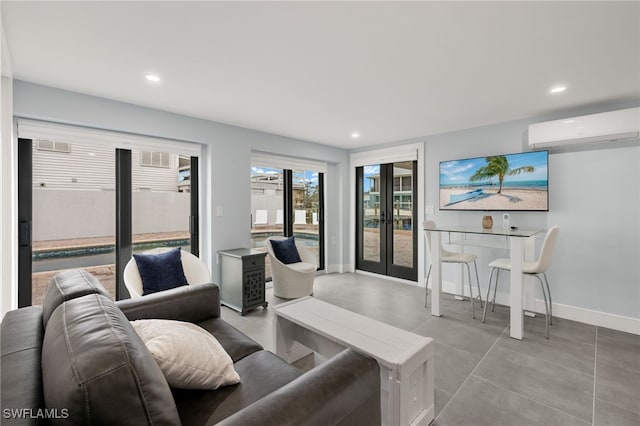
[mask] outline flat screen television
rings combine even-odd
[[[440,210],[501,211],[548,211],[548,151],[529,152],[463,159],[440,162],[439,195]]]

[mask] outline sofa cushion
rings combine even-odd
[[[281,262],[285,264],[289,264],[294,263],[301,262],[301,257],[300,259],[299,253],[295,244],[295,237],[292,236],[288,238],[279,240],[275,239],[269,240],[271,244],[274,253],[277,259]]]
[[[41,353],[44,331],[42,320],[42,309],[38,305],[8,312],[2,320],[0,336],[0,348],[1,352],[0,369],[1,380],[0,397],[0,406],[3,410],[12,409],[32,409],[34,413],[40,408],[44,406],[44,399],[42,389]],[[17,419],[13,422],[3,417],[2,424],[24,424],[22,420]],[[40,421],[36,419],[28,424],[36,424],[45,423],[44,418]]]
[[[213,335],[195,324],[181,321],[154,319],[132,321],[132,325],[147,347],[158,364],[170,386],[185,389],[215,389],[219,387],[238,383],[240,379],[233,367],[233,361]]]
[[[67,409],[69,417],[65,420],[66,424],[175,425],[180,423],[176,408],[169,386],[155,361],[124,315],[115,305],[113,301],[100,294],[91,294],[65,301],[53,312],[45,330],[42,352],[43,383],[45,404],[48,409]]]
[[[154,254],[133,254],[142,283],[143,289],[143,295],[151,294],[189,284],[185,276],[182,264],[180,246],[166,252]]]
[[[86,271],[78,269],[61,271],[51,279],[46,289],[43,302],[43,323],[45,327],[52,313],[59,305],[68,300],[90,294],[101,294],[110,297],[108,292],[96,278]]]
[[[220,318],[212,318],[205,321],[199,322],[198,325],[206,330],[214,336],[230,356],[235,363],[246,356],[263,349],[262,346]]]
[[[235,368],[241,379],[240,384],[220,388],[214,391],[201,391],[173,389],[174,397],[182,423],[186,425],[213,425],[276,390],[303,374],[297,369],[270,352],[262,350],[247,356],[235,364]]]

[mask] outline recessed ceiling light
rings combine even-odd
[[[146,74],[145,77],[147,81],[153,82],[155,83],[160,82],[160,77],[154,74]]]
[[[353,132],[352,134],[351,132],[351,137],[354,139],[356,139],[360,137],[360,134],[357,132]]]
[[[576,121],[572,119],[566,119],[568,120],[564,120],[563,123],[568,124],[574,123]]]
[[[556,86],[550,89],[550,93],[552,93],[552,94],[564,92],[567,88],[566,86],[562,85],[558,86]]]

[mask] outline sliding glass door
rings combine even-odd
[[[363,166],[356,169],[357,191],[357,203],[356,267],[362,270],[415,281],[417,280],[417,230],[415,225],[417,218],[416,204],[417,196],[416,179],[417,161],[412,161]]]
[[[254,165],[251,169],[251,233],[252,247],[266,251],[264,244],[267,237],[276,235],[287,236],[295,236],[297,242],[304,245],[315,254],[317,261],[317,269],[324,269],[324,241],[323,182],[323,173],[312,170],[298,170],[277,168]],[[267,256],[266,261],[266,278],[271,280],[271,270],[269,260]]]
[[[93,143],[51,141],[39,139],[19,139],[19,185],[18,192],[20,224],[19,275],[19,306],[41,305],[45,289],[51,278],[60,270],[80,268],[97,277],[115,299],[128,297],[119,275],[133,253],[160,246],[179,246],[196,254],[198,241],[197,157],[174,153],[136,149],[118,149]]]

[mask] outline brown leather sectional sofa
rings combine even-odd
[[[367,425],[380,424],[380,385],[379,368],[375,360],[348,349],[328,361],[305,373],[286,363],[220,318],[219,288],[214,284],[181,287],[132,300],[113,302],[99,282],[85,271],[73,270],[58,274],[49,285],[43,305],[19,309],[6,314],[1,323],[1,380],[2,424],[151,425]],[[187,390],[170,388],[156,363],[130,324],[130,320],[151,318],[173,319],[195,323],[213,334],[229,354],[242,383],[213,390]]]

